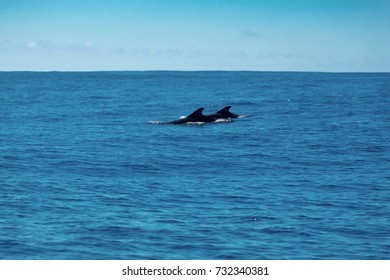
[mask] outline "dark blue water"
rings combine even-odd
[[[390,259],[390,74],[273,73],[261,72],[124,72],[58,73],[2,72],[0,79],[0,259]],[[231,112],[249,116],[232,122],[198,125],[155,125],[148,121],[169,121],[190,113],[199,107],[205,107],[205,113],[212,113],[228,105],[232,106]]]

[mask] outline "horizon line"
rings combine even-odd
[[[184,70],[186,69],[178,70],[154,69],[148,70],[0,70],[0,73],[11,72],[20,72],[43,73],[81,73],[114,72],[253,72],[276,73],[328,73],[341,74],[345,73],[356,74],[389,74],[390,71],[326,71],[304,70],[244,70],[246,69],[240,70],[223,70],[219,69],[209,70]]]

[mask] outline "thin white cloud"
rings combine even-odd
[[[182,55],[182,51],[179,49],[164,49],[156,51],[156,54],[159,55],[163,56],[164,57],[175,57],[180,56]]]
[[[41,49],[42,51],[49,52],[90,52],[95,51],[96,47],[94,43],[90,41],[78,42],[57,42],[37,40],[33,40],[35,41],[31,41],[24,45],[24,48],[31,49]]]
[[[29,42],[26,46],[27,48],[32,49],[36,48],[38,45],[39,44],[35,41],[33,41]]]
[[[94,48],[95,47],[93,43],[89,41],[85,41],[84,44],[85,48],[90,49]]]
[[[117,47],[113,47],[107,50],[110,53],[120,56],[128,56],[126,55],[135,56],[150,56],[150,50],[146,47],[142,46],[132,47],[115,46]]]

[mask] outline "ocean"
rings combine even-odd
[[[152,71],[138,72],[124,71],[120,72],[0,72],[0,259],[213,259],[390,259],[390,73],[308,73],[290,72]],[[205,115],[213,113],[226,106],[232,106],[231,111],[247,117],[225,122],[183,125],[157,124],[185,116],[203,106]]]

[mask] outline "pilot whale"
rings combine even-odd
[[[204,115],[203,115],[202,111],[203,113],[204,108],[199,108],[189,115],[184,118],[168,122],[166,123],[169,124],[186,124],[192,122],[214,122],[215,120],[215,118]]]
[[[214,118],[214,120],[221,119],[225,119],[236,118],[240,117],[240,115],[230,112],[230,110],[231,106],[227,106],[217,112],[213,114],[206,115],[207,117]]]
[[[230,111],[231,106],[227,106],[217,112],[212,114],[204,115],[203,112],[204,108],[199,108],[187,116],[181,118],[177,120],[166,122],[153,121],[149,121],[150,123],[157,124],[181,124],[196,123],[200,123],[225,122],[229,122],[234,118],[239,118],[244,117],[246,116],[236,114],[231,112]]]

